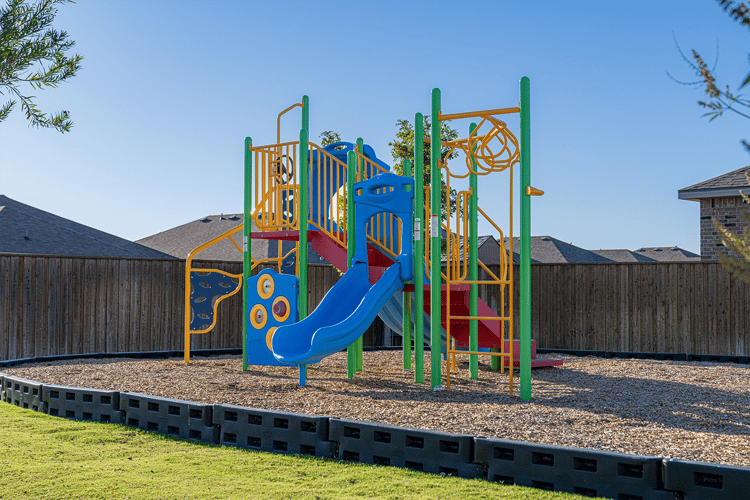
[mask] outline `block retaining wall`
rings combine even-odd
[[[402,467],[425,472],[475,478],[542,489],[624,500],[671,499],[733,500],[747,497],[750,487],[750,468],[523,442],[392,426],[350,420],[247,408],[223,404],[209,405],[136,393],[69,387],[32,381],[0,372],[1,399],[10,404],[57,416],[78,420],[119,423],[179,438],[269,452],[301,454],[378,465]],[[47,358],[25,359],[0,362],[0,368],[31,362],[53,361]],[[166,352],[140,354],[147,357],[170,357],[178,353]]]

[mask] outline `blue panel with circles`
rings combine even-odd
[[[274,357],[270,347],[273,333],[279,326],[298,322],[298,278],[293,275],[280,274],[271,269],[265,269],[255,276],[248,278],[246,292],[247,301],[246,356],[246,362],[250,365],[265,365],[286,366]]]

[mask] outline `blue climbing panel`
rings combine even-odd
[[[214,304],[223,297],[232,293],[238,288],[239,284],[230,277],[222,273],[212,271],[208,272],[192,271],[190,277],[191,290],[190,297],[190,304],[192,312],[191,316],[190,329],[194,331],[206,330],[212,326],[214,315]]]

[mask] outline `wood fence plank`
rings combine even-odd
[[[35,353],[39,356],[47,356],[51,354],[50,345],[52,341],[53,332],[50,329],[50,320],[53,316],[53,311],[50,301],[50,294],[49,269],[50,259],[35,257],[34,261],[35,273],[34,271],[35,287],[35,310],[34,319]]]
[[[151,318],[152,314],[152,297],[153,285],[151,269],[152,265],[151,261],[145,260],[141,262],[142,276],[142,285],[139,290],[140,294],[139,302],[140,302],[139,314],[140,324],[139,330],[140,338],[140,344],[147,351],[152,351],[156,350],[154,343]]]
[[[61,316],[62,326],[62,335],[59,346],[60,354],[70,354],[72,346],[72,338],[79,333],[74,330],[73,326],[75,310],[80,309],[74,298],[74,279],[72,259],[65,257],[61,259],[60,289],[61,291],[61,301],[64,311]]]
[[[630,296],[628,286],[629,274],[630,266],[621,265],[617,266],[618,276],[618,289],[617,289],[619,308],[619,318],[617,335],[613,337],[607,345],[605,350],[610,350],[609,346],[616,345],[620,345],[623,339],[630,335]]]
[[[97,330],[96,317],[97,295],[98,291],[97,286],[97,268],[95,259],[88,258],[84,260],[84,281],[85,287],[83,291],[85,298],[84,325],[85,333],[83,349],[83,353],[90,353],[97,352]]]
[[[682,350],[686,353],[698,353],[695,351],[691,352],[695,347],[701,336],[703,336],[707,330],[706,321],[706,307],[705,296],[707,288],[706,273],[707,269],[706,265],[696,266],[694,274],[693,289],[691,304],[693,309],[693,324],[688,335],[686,335]]]
[[[717,327],[716,334],[709,336],[708,354],[725,354],[731,331],[729,316],[729,275],[723,268],[717,274],[716,281],[717,291],[716,295],[717,299]]]
[[[130,286],[130,266],[132,261],[125,259],[118,260],[118,291],[117,312],[118,318],[117,323],[118,327],[116,352],[124,352],[128,351],[131,324],[129,313],[131,295]]]
[[[105,260],[101,259],[94,260],[96,281],[95,310],[94,308],[95,320],[95,346],[96,352],[106,352],[107,320],[107,297],[109,285],[107,282],[108,272]]]
[[[602,333],[601,344],[603,347],[613,344],[619,336],[619,302],[618,271],[616,265],[606,264],[606,282],[604,292],[606,299],[605,320],[605,325],[606,331]]]
[[[696,266],[680,266],[682,277],[681,287],[678,291],[679,295],[673,299],[677,301],[680,312],[681,319],[679,327],[673,347],[674,352],[685,352],[687,346],[686,342],[689,337],[691,326],[695,320],[695,312],[692,298],[694,294],[695,286],[695,274]]]
[[[57,355],[61,354],[60,347],[60,340],[63,334],[62,323],[64,308],[61,291],[63,286],[60,278],[61,274],[61,258],[49,258],[47,266],[48,283],[47,298],[49,306],[49,313],[47,321],[48,339],[48,351],[50,355]]]
[[[147,346],[141,336],[141,288],[145,285],[143,277],[143,260],[133,260],[131,268],[131,273],[130,330],[130,344],[127,349],[129,351],[147,351]]]
[[[712,315],[709,332],[701,340],[702,349],[698,352],[706,354],[711,354],[711,346],[716,336],[722,334],[721,327],[721,301],[718,295],[721,288],[721,275],[723,270],[719,264],[717,264],[715,273],[709,277],[709,294],[711,294],[711,299]]]
[[[23,357],[33,356],[35,351],[35,319],[36,314],[35,307],[35,288],[36,283],[34,257],[27,257],[23,259],[23,318],[22,335]]]
[[[160,261],[151,261],[152,273],[151,300],[150,298],[151,307],[148,307],[152,314],[150,323],[151,327],[151,336],[153,340],[153,349],[159,351],[166,350],[166,344],[164,334],[164,288],[165,284],[163,268]]]
[[[173,322],[173,316],[175,312],[172,301],[175,291],[176,270],[175,267],[176,262],[162,261],[162,268],[164,299],[163,325],[161,334],[163,338],[165,349],[170,350],[178,350],[182,344],[176,337]]]
[[[10,280],[11,276],[10,257],[8,256],[0,255],[0,360],[4,360],[9,359],[10,329]]]
[[[117,352],[118,348],[119,318],[119,291],[120,287],[119,282],[119,259],[109,259],[101,263],[106,266],[106,280],[107,284],[106,295],[106,339],[105,348],[106,352]]]

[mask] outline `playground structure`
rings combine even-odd
[[[473,112],[442,114],[440,89],[432,90],[431,135],[425,138],[423,114],[415,114],[415,147],[413,175],[410,160],[403,165],[404,176],[396,176],[360,138],[356,143],[340,142],[322,147],[309,141],[309,101],[307,96],[277,115],[277,144],[253,147],[251,138],[245,139],[245,224],[196,248],[188,258],[186,269],[185,362],[189,362],[191,334],[208,333],[216,322],[218,304],[245,285],[243,304],[243,370],[249,365],[299,365],[301,386],[306,382],[306,366],[347,347],[347,377],[362,370],[362,335],[382,307],[394,302],[394,294],[402,293],[404,370],[411,369],[413,323],[414,381],[424,382],[424,327],[421,310],[429,315],[430,389],[442,389],[441,345],[446,349],[446,388],[449,389],[457,353],[468,355],[470,378],[478,378],[478,355],[492,356],[492,369],[508,369],[509,393],[513,394],[513,366],[520,366],[520,398],[529,400],[531,360],[529,271],[530,197],[544,193],[530,186],[529,79],[522,78],[520,106]],[[504,172],[508,173],[509,209],[508,235],[477,205],[479,177]],[[307,241],[323,258],[345,273],[310,315],[307,310]],[[217,269],[192,268],[192,259],[202,250],[226,237],[244,254],[244,275],[233,275]],[[514,340],[513,281],[513,167],[520,164],[520,342]],[[477,227],[480,214],[500,233],[500,271],[497,276],[477,258]],[[281,116],[300,106],[303,119],[298,141],[281,143]],[[474,118],[464,139],[450,141],[430,140],[440,136],[441,121]],[[441,207],[442,190],[423,185],[423,143],[431,147],[431,179],[444,179],[448,207]],[[278,241],[277,258],[254,260],[250,250],[253,237]],[[500,287],[497,313],[477,297],[480,284]],[[445,163],[453,150],[464,152],[467,170],[460,174]],[[520,114],[520,142],[498,117],[507,114]],[[458,191],[454,202],[450,200],[451,179],[469,178],[469,190]],[[296,276],[282,274],[282,262],[296,254]],[[279,272],[267,269],[252,277],[252,269],[263,263],[273,263]],[[282,256],[283,240],[297,242],[294,249]],[[243,230],[243,249],[230,236]],[[488,278],[479,280],[480,265]],[[443,251],[440,228],[446,236]],[[539,365],[560,364],[534,360]]]

